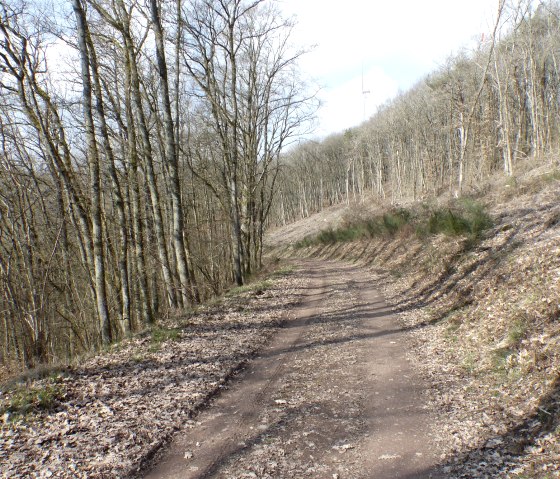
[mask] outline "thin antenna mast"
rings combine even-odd
[[[363,121],[367,120],[366,119],[366,109],[367,95],[370,94],[370,90],[365,90],[364,87],[364,67],[362,62],[362,86],[363,106]]]

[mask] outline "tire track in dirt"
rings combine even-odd
[[[366,270],[343,263],[309,260],[302,263],[298,274],[308,279],[301,304],[295,307],[285,326],[269,345],[212,405],[179,433],[153,470],[145,475],[145,479],[258,478],[440,478],[434,465],[438,458],[431,439],[432,416],[423,401],[423,383],[414,373],[413,367],[405,358],[407,332],[399,327],[394,317],[375,287],[375,279]]]
[[[281,379],[282,373],[289,363],[289,352],[299,341],[308,321],[312,316],[324,294],[325,278],[316,274],[311,270],[304,270],[300,273],[309,279],[300,305],[296,307],[294,318],[290,320],[290,327],[283,330],[273,340],[260,357],[254,360],[239,377],[234,384],[205,411],[197,419],[196,424],[188,424],[184,432],[178,434],[155,468],[145,476],[146,479],[167,478],[179,478],[183,479],[211,477],[227,457],[244,448],[246,443],[243,439],[251,436],[258,410],[273,391],[276,383]]]

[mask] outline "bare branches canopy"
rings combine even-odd
[[[0,290],[0,360],[32,364],[71,356],[139,330],[167,312],[193,304],[219,291],[232,281],[241,284],[261,263],[264,226],[271,207],[280,151],[312,114],[312,102],[298,79],[297,61],[302,53],[290,45],[291,23],[283,19],[272,0],[188,0],[132,2],[125,0],[70,0],[45,13],[38,2],[11,2],[0,6]]]

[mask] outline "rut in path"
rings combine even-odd
[[[309,260],[302,263],[298,273],[309,279],[300,305],[294,308],[285,326],[275,338],[217,400],[192,423],[187,424],[157,461],[155,467],[145,475],[145,479],[234,478],[419,478],[441,478],[436,469],[437,453],[432,436],[433,419],[421,395],[425,386],[406,359],[406,331],[400,328],[390,310],[375,287],[370,272],[344,263]]]

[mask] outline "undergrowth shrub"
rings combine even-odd
[[[383,215],[383,225],[386,233],[392,236],[401,230],[405,225],[409,223],[412,217],[411,211],[402,208],[395,211],[390,212]]]
[[[450,236],[457,236],[465,234],[469,232],[469,224],[465,218],[450,209],[445,210],[437,210],[432,213],[428,220],[428,232],[433,235],[434,234],[443,233]]]
[[[480,203],[467,198],[461,201],[460,204],[463,210],[466,221],[468,225],[468,231],[470,235],[477,238],[486,230],[493,226],[493,222],[490,216],[486,211],[484,205]]]

